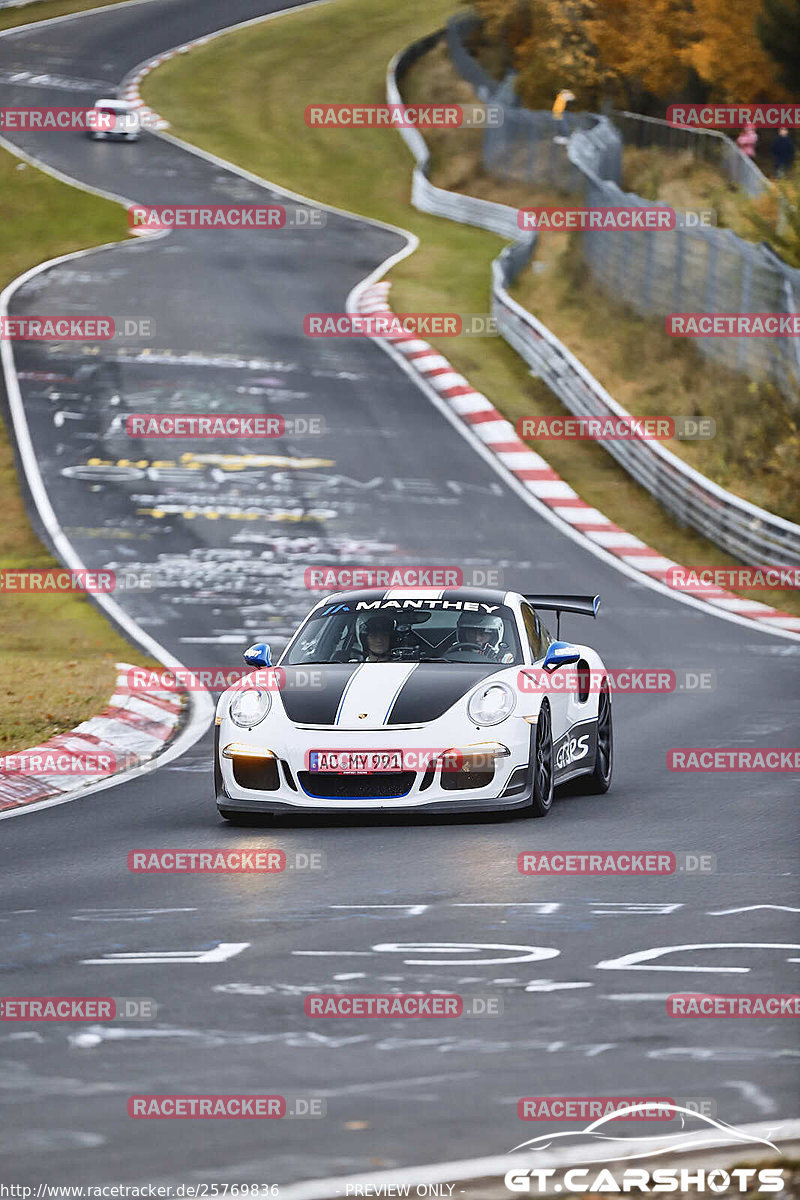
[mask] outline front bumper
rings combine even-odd
[[[278,786],[267,790],[241,786],[234,774],[234,763],[221,755],[220,750],[232,742],[258,744],[252,736],[226,722],[215,727],[215,785],[218,807],[226,812],[274,814],[295,811],[332,812],[396,811],[433,812],[495,812],[522,808],[531,802],[532,773],[529,768],[535,729],[521,718],[512,717],[501,725],[484,729],[456,739],[432,728],[365,731],[294,728],[289,745],[272,735],[269,746],[277,757],[276,770],[271,773]],[[440,766],[409,772],[412,780],[394,778],[403,795],[386,795],[387,782],[393,776],[341,776],[340,794],[326,796],[309,794],[321,776],[312,781],[306,771],[308,752],[317,748],[379,750],[400,746],[407,751],[467,744],[471,742],[498,741],[508,748],[509,756],[496,759],[490,782],[478,787],[444,788]],[[375,780],[374,792],[384,794],[370,794],[370,782]]]

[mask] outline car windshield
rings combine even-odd
[[[328,603],[310,616],[282,660],[282,665],[378,662],[495,663],[509,665],[522,661],[514,616],[510,608],[490,602],[409,599],[403,600]]]

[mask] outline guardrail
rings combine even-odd
[[[665,120],[623,110],[612,110],[611,117],[622,133],[625,144],[645,148],[656,146],[669,150],[688,149],[694,157],[721,167],[730,180],[754,197],[769,191],[773,186],[754,161],[748,157],[732,139],[716,130],[683,128],[674,126]]]
[[[439,188],[429,180],[430,152],[418,129],[398,129],[415,159],[411,203],[422,211],[490,230],[513,241],[492,264],[492,313],[497,318],[499,332],[576,416],[630,416],[548,328],[509,295],[508,289],[535,249],[537,233],[521,234],[514,208]],[[682,524],[688,525],[737,558],[755,565],[800,566],[800,527],[725,491],[655,441],[604,441],[604,448]],[[411,65],[443,38],[442,30],[402,50],[389,64],[386,89],[389,103],[403,104],[398,82]]]
[[[511,79],[500,86],[470,54],[467,42],[481,22],[469,14],[451,18],[447,27],[447,46],[454,68],[470,84],[479,80],[481,91],[503,113],[503,121],[486,124],[482,147],[482,165],[493,176],[578,195],[587,206],[650,205],[649,200],[623,192],[623,147],[660,145],[667,150],[684,149],[700,161],[710,162],[754,195],[773,186],[732,140],[715,131],[675,128],[661,119],[614,111],[608,116],[586,113],[565,114],[558,122],[549,111],[531,110],[509,100]],[[709,227],[695,214],[695,222],[653,235],[587,231],[580,237],[581,253],[595,281],[607,293],[649,318],[680,312],[793,312],[795,297],[800,297],[800,271],[782,262],[766,245],[748,242],[727,229]],[[694,347],[706,357],[752,379],[773,381],[791,405],[800,411],[800,342],[791,336],[719,338],[697,337]]]

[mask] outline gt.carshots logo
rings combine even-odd
[[[569,1163],[568,1148],[577,1139],[581,1154],[577,1162],[590,1165],[551,1167],[517,1166],[507,1171],[503,1179],[508,1192],[552,1195],[565,1192],[574,1194],[705,1193],[762,1194],[784,1190],[783,1168],[766,1167],[698,1168],[695,1164],[712,1154],[714,1146],[724,1146],[729,1154],[739,1151],[739,1161],[751,1159],[754,1151],[767,1160],[781,1157],[777,1144],[763,1136],[739,1130],[704,1111],[707,1102],[659,1100],[634,1100],[626,1107],[615,1108],[575,1131],[549,1132],[523,1142],[512,1148],[511,1155],[524,1150],[529,1160],[541,1150],[549,1159]],[[666,1131],[642,1135],[625,1130],[628,1122],[645,1119],[649,1111],[651,1119],[672,1118],[674,1132]],[[673,1164],[677,1153],[687,1166],[630,1166],[629,1161],[664,1157]],[[781,1130],[778,1123],[768,1136],[774,1136]]]
[[[704,1169],[670,1168],[626,1168],[616,1173],[607,1168],[574,1168],[561,1172],[554,1168],[513,1168],[504,1175],[505,1187],[511,1192],[550,1194],[554,1191],[565,1191],[577,1194],[650,1192],[655,1193],[673,1192],[684,1194],[694,1190],[719,1195],[723,1193],[752,1193],[754,1183],[756,1193],[771,1193],[784,1191],[783,1168],[734,1168],[729,1171],[719,1168]]]

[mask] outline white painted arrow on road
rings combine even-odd
[[[100,958],[81,960],[84,965],[98,965],[121,964],[144,965],[182,963],[218,963],[230,959],[249,947],[250,943],[220,943],[210,950],[190,951],[153,951],[110,953]]]

